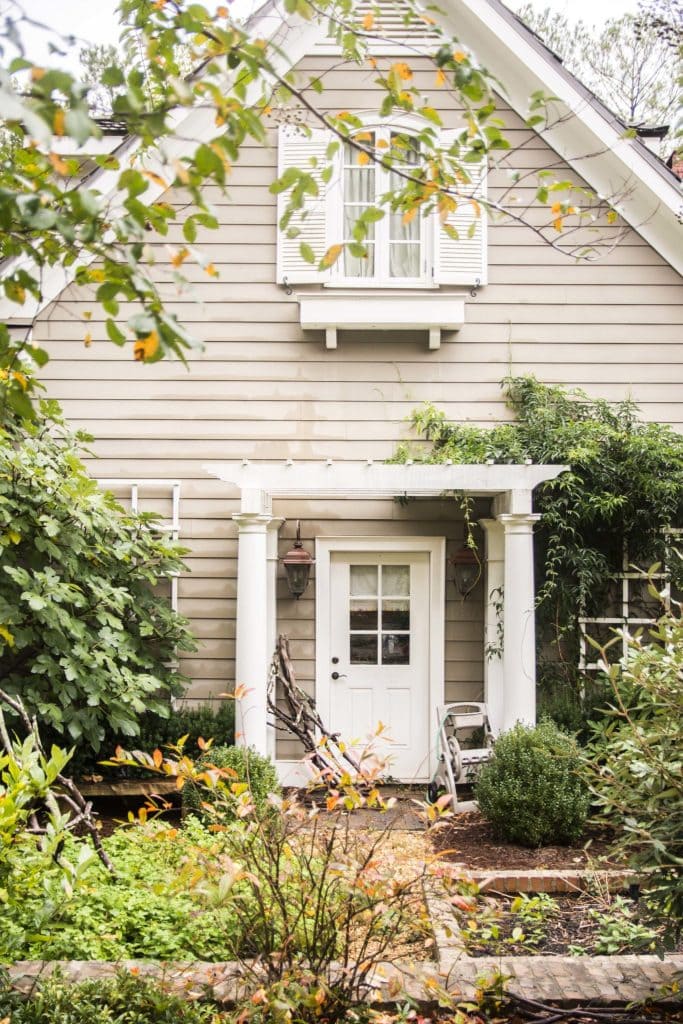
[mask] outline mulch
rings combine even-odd
[[[468,868],[479,869],[495,868],[501,870],[521,869],[526,870],[582,869],[596,866],[603,870],[622,866],[611,854],[611,843],[609,837],[596,832],[572,846],[548,846],[532,849],[496,839],[490,826],[477,810],[456,815],[431,829],[430,836],[434,848],[445,860],[461,864]]]

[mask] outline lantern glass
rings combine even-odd
[[[462,563],[455,563],[454,570],[454,582],[457,590],[462,596],[466,596],[475,587],[479,573],[479,567],[477,563]]]
[[[289,588],[292,595],[298,599],[304,592],[309,582],[311,563],[299,561],[297,562],[284,563]]]

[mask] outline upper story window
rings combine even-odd
[[[442,285],[476,286],[486,283],[486,218],[478,203],[469,201],[468,194],[480,199],[485,187],[485,167],[471,164],[471,184],[447,222],[456,229],[457,238],[444,231],[436,213],[405,218],[401,211],[392,212],[382,198],[402,188],[402,173],[420,164],[417,136],[421,125],[404,124],[402,119],[396,122],[368,122],[356,137],[368,151],[391,153],[392,167],[360,157],[356,147],[347,142],[338,147],[331,171],[328,148],[334,137],[325,129],[313,129],[308,135],[295,126],[281,126],[279,138],[278,171],[281,176],[290,166],[308,170],[316,180],[318,196],[307,196],[303,207],[291,220],[285,231],[278,229],[277,281],[292,283],[312,283],[356,289],[437,288]],[[354,238],[354,227],[361,212],[369,206],[382,207],[386,215],[372,224],[363,239]],[[329,270],[318,271],[319,262],[330,247],[342,244],[344,248]],[[440,141],[443,148],[451,145],[457,133],[443,130]],[[278,224],[287,205],[287,192],[278,196]],[[308,257],[302,255],[302,242]]]
[[[381,206],[383,195],[400,190],[405,182],[400,171],[408,172],[419,163],[418,145],[413,136],[384,127],[362,133],[363,146],[381,153],[392,153],[394,170],[373,161],[359,163],[359,151],[349,142],[343,145],[341,176],[341,208],[343,221],[341,235],[345,247],[338,271],[344,278],[387,283],[406,283],[424,279],[427,267],[424,250],[428,224],[424,219],[417,216],[406,222],[401,212],[387,212],[384,218],[370,225],[369,235],[364,241],[366,255],[354,254],[353,247],[354,240],[353,231],[360,215],[370,206]]]

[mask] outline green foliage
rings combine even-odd
[[[498,837],[530,848],[547,844],[570,844],[580,837],[584,828],[588,810],[588,789],[579,775],[580,753],[575,741],[547,720],[532,728],[519,724],[497,739],[491,759],[481,768],[475,788],[476,798],[482,813],[492,826]]]
[[[182,737],[187,737],[184,748],[194,754],[199,748],[199,740],[213,740],[216,745],[232,745],[234,741],[234,701],[224,700],[219,703],[215,712],[212,706],[205,704],[194,707],[181,707],[176,710],[169,706],[164,715],[145,711],[137,720],[138,731],[134,742],[139,750],[150,750],[175,746]],[[85,742],[80,742],[74,751],[69,765],[75,779],[93,775],[110,776],[117,779],[124,778],[149,777],[149,771],[142,767],[106,768],[101,763],[103,756],[109,757],[113,755],[117,747],[130,745],[130,737],[106,724],[98,752]]]
[[[34,421],[6,421],[0,435],[0,672],[5,690],[21,697],[29,711],[68,744],[82,739],[98,751],[107,726],[128,737],[136,735],[138,718],[146,709],[168,714],[168,696],[182,692],[184,679],[169,664],[177,650],[195,649],[185,620],[172,611],[168,600],[155,594],[154,586],[170,573],[182,570],[181,551],[159,528],[156,516],[126,513],[112,495],[100,491],[81,463],[85,435],[68,431],[55,403],[43,403]]]
[[[218,745],[213,747],[202,755],[196,763],[198,769],[202,774],[215,768],[226,772],[229,779],[238,784],[245,784],[248,788],[253,803],[260,815],[267,811],[271,794],[279,796],[281,792],[276,769],[269,757],[260,754],[251,748]],[[222,798],[220,790],[216,792],[206,786],[206,780],[200,780],[199,786],[191,781],[183,787],[183,806],[185,811],[192,811],[200,813],[204,804],[211,804],[213,811],[220,805]]]
[[[623,953],[650,952],[655,950],[658,938],[657,931],[638,920],[633,904],[618,895],[605,910],[594,909],[589,912],[591,917],[599,926],[599,932],[594,942],[593,951],[596,955],[615,955]]]
[[[663,558],[665,545],[664,528],[683,523],[683,438],[665,426],[639,421],[636,407],[629,401],[614,404],[590,398],[581,392],[543,384],[530,376],[505,379],[503,384],[507,400],[516,420],[490,429],[449,423],[442,413],[429,404],[413,413],[413,424],[432,444],[421,456],[427,462],[482,463],[526,462],[569,465],[571,470],[539,486],[534,494],[535,510],[543,516],[536,529],[536,577],[538,585],[538,648],[541,661],[548,657],[554,664],[552,674],[576,687],[579,644],[578,615],[603,615],[609,584],[622,564],[622,543],[627,542],[631,563],[648,565]],[[417,455],[402,448],[396,457],[400,460]]]
[[[0,710],[0,729],[6,749],[0,748],[0,961],[14,956],[28,934],[35,934],[51,918],[55,899],[63,900],[72,894],[73,887],[90,867],[95,852],[84,841],[66,855],[63,850],[69,827],[69,816],[61,810],[54,793],[55,782],[63,771],[70,757],[55,747],[47,757],[37,751],[33,735],[11,745],[6,733],[4,716]],[[41,808],[42,834],[32,834],[37,807]],[[47,895],[45,884],[48,872],[53,879],[54,899]]]
[[[594,724],[593,737],[588,752],[587,778],[599,818],[617,829],[617,847],[627,853],[629,863],[642,877],[648,898],[668,921],[671,929],[680,933],[683,920],[683,715],[683,623],[679,610],[661,617],[656,626],[640,637],[629,637],[627,658],[618,664],[609,665],[604,652],[604,670],[613,691],[612,703]]]
[[[0,1014],[13,1024],[218,1024],[229,1019],[227,1014],[219,1012],[216,1006],[190,1001],[187,997],[173,994],[162,981],[136,976],[123,970],[114,978],[90,980],[75,984],[67,982],[57,973],[41,981],[28,999],[0,983]]]

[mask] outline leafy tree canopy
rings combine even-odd
[[[518,14],[562,60],[565,65],[629,126],[670,126],[677,106],[677,98],[680,94],[679,68],[681,39],[674,43],[675,22],[665,8],[673,12],[675,4],[650,3],[643,4],[640,15],[626,14],[618,18],[610,18],[599,29],[580,20],[574,19],[547,6],[541,9],[531,2],[518,8]],[[662,155],[668,156],[672,148],[671,140],[663,140]],[[680,36],[680,8],[678,10]]]
[[[123,120],[135,139],[120,152],[95,157],[100,173],[79,182],[79,162],[67,155],[101,135],[89,108],[89,84],[61,68],[37,66],[21,41],[29,21],[18,0],[11,0],[1,37],[3,65],[0,69],[0,113],[10,140],[0,157],[0,228],[5,265],[2,286],[6,298],[16,304],[17,319],[25,324],[52,268],[72,268],[78,284],[90,286],[105,311],[107,336],[118,346],[132,340],[136,358],[152,362],[172,353],[180,357],[197,342],[165,307],[159,290],[150,238],[166,235],[177,213],[164,196],[167,185],[177,189],[184,206],[184,243],[171,251],[173,283],[184,287],[183,264],[196,260],[211,277],[217,272],[195,246],[199,228],[217,228],[218,219],[207,199],[207,184],[224,189],[245,142],[264,143],[271,113],[324,125],[340,139],[350,138],[362,125],[350,111],[322,113],[320,76],[290,72],[276,42],[256,37],[221,4],[215,8],[181,0],[120,0],[124,46],[140,55],[142,61],[109,63],[106,51],[86,56],[116,119]],[[362,248],[375,221],[390,207],[410,218],[437,210],[444,223],[460,201],[513,218],[577,259],[596,253],[574,233],[586,220],[594,233],[616,217],[604,201],[550,170],[524,177],[536,203],[546,207],[547,219],[529,218],[511,191],[496,200],[478,197],[469,171],[484,153],[493,159],[511,149],[495,107],[499,82],[459,42],[439,32],[428,15],[404,3],[405,21],[429,22],[437,37],[429,55],[435,72],[430,88],[450,93],[454,106],[462,111],[462,131],[447,152],[438,145],[441,119],[407,61],[378,60],[367,51],[375,30],[373,12],[360,15],[351,0],[285,0],[286,17],[322,19],[347,58],[374,69],[382,119],[400,111],[420,114],[424,127],[419,134],[420,164],[401,169],[403,150],[377,151],[363,134],[351,140],[361,164],[372,160],[393,167],[398,186],[357,222],[352,245]],[[26,333],[0,325],[0,398],[30,417],[31,369],[44,365],[48,353],[27,341]],[[313,167],[290,168],[272,189],[287,193],[289,204],[280,226],[292,231],[291,214],[318,191]],[[181,155],[174,141],[180,116],[192,107],[203,124]],[[538,128],[554,115],[543,94],[530,97],[528,124]],[[341,243],[312,257],[320,267],[330,266],[343,251]],[[132,304],[134,311],[124,323],[119,318],[121,303]],[[58,57],[60,39],[52,32],[50,42]],[[332,144],[326,158],[332,162],[338,141]],[[311,254],[302,237],[302,254]]]
[[[88,476],[80,459],[87,436],[67,430],[55,402],[43,403],[32,421],[9,420],[0,431],[0,674],[5,692],[19,696],[31,714],[66,742],[84,740],[97,751],[107,726],[125,736],[136,735],[138,716],[146,709],[168,715],[169,696],[182,692],[184,680],[173,665],[177,651],[195,648],[184,619],[172,611],[167,599],[152,590],[161,579],[182,568],[182,550],[168,540],[152,514],[129,514]]]

